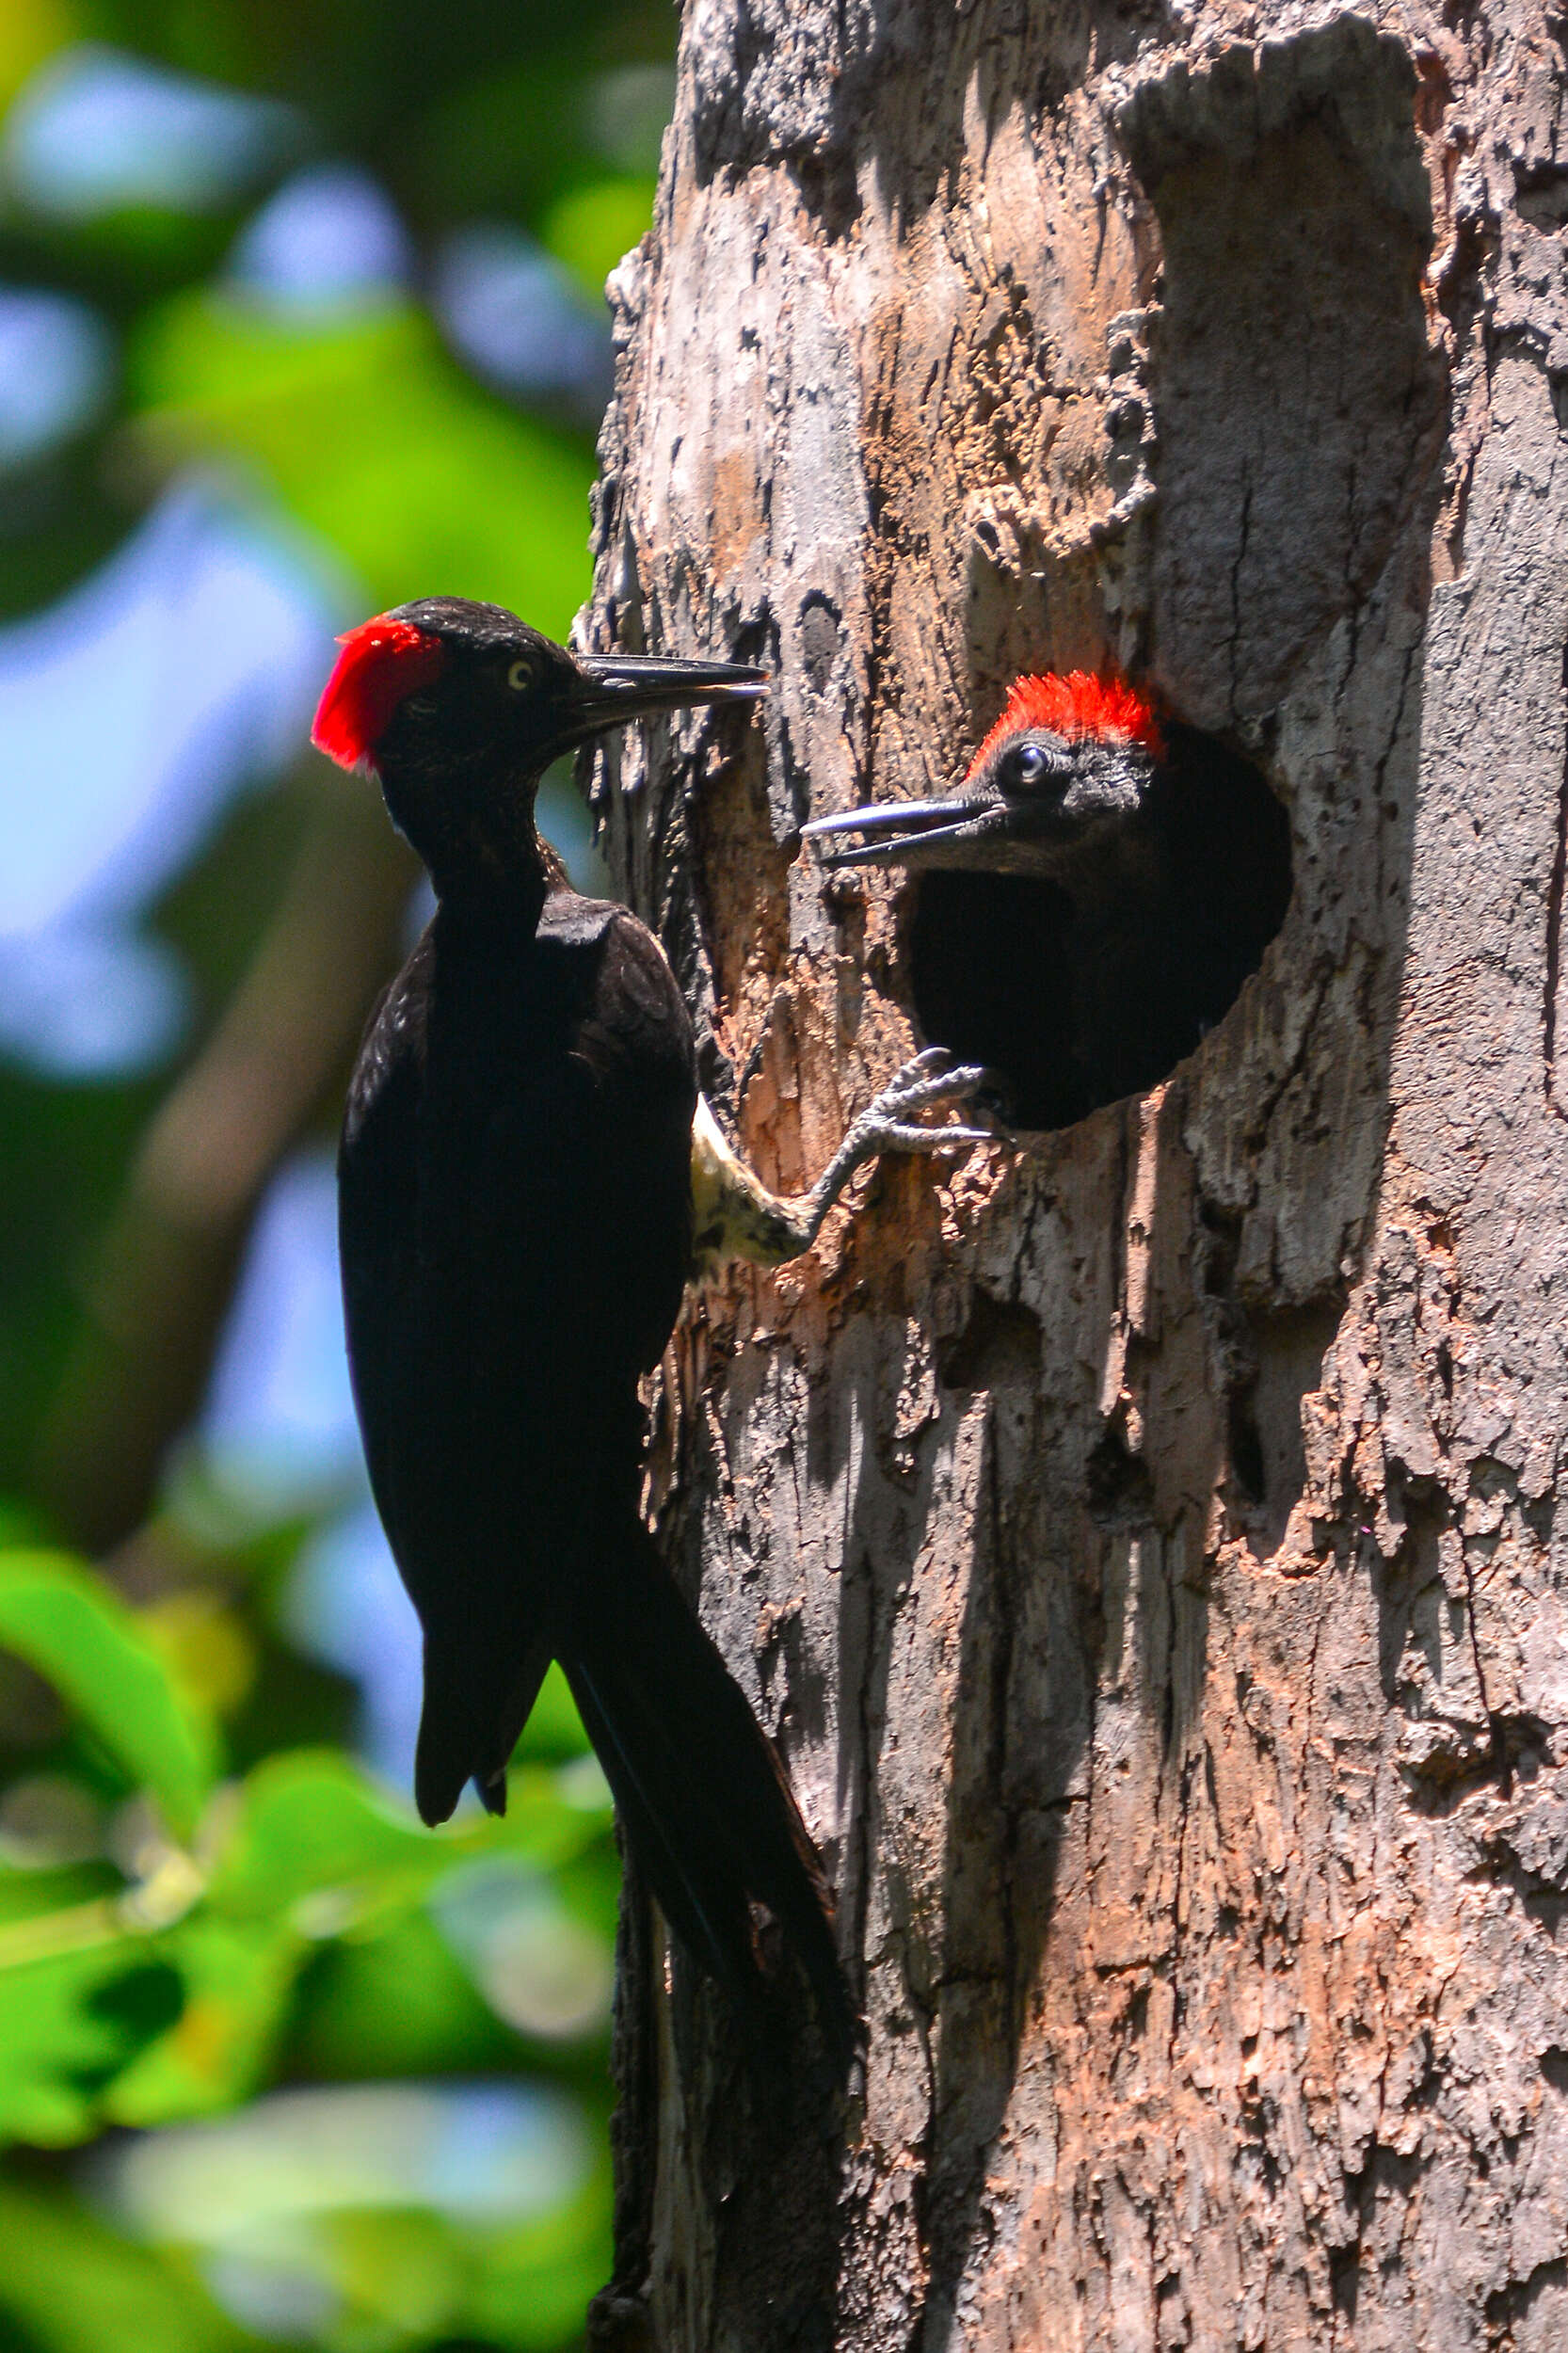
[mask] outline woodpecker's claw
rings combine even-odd
[[[951,1144],[995,1141],[994,1130],[958,1126],[915,1126],[916,1114],[943,1103],[969,1103],[985,1091],[994,1075],[983,1066],[956,1064],[947,1048],[930,1048],[905,1064],[853,1125],[848,1135],[862,1145],[866,1155],[887,1149],[933,1150]]]
[[[873,1105],[889,1104],[897,1097],[908,1111],[943,1101],[983,1101],[987,1111],[1006,1098],[1007,1081],[1002,1073],[988,1065],[956,1064],[950,1050],[941,1047],[928,1048],[903,1065]],[[983,1131],[989,1141],[995,1137],[995,1128]]]
[[[995,1103],[1006,1099],[1000,1075],[980,1065],[958,1065],[949,1049],[933,1046],[908,1061],[851,1126],[831,1160],[806,1196],[791,1202],[770,1193],[728,1147],[706,1102],[699,1097],[693,1140],[694,1257],[700,1275],[735,1257],[776,1267],[810,1249],[828,1214],[860,1169],[886,1152],[925,1153],[1010,1141],[1004,1127],[921,1124],[919,1115],[942,1104]]]
[[[907,1152],[932,1152],[953,1145],[1000,1142],[997,1129],[973,1128],[955,1124],[934,1128],[895,1121],[877,1121],[873,1129],[875,1154],[894,1150]]]
[[[887,1152],[933,1153],[946,1148],[1005,1141],[1005,1133],[963,1124],[918,1125],[918,1114],[944,1103],[966,1104],[998,1088],[997,1075],[982,1065],[956,1064],[949,1049],[934,1046],[909,1060],[850,1127],[831,1162],[807,1198],[807,1231],[813,1240],[828,1211],[861,1167]]]

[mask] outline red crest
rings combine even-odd
[[[1120,677],[1097,678],[1081,671],[1020,677],[1013,682],[1004,710],[978,749],[967,775],[972,779],[1005,740],[1032,729],[1046,730],[1071,741],[1092,738],[1112,742],[1139,744],[1158,759],[1165,747],[1155,707]]]
[[[312,744],[344,768],[375,771],[374,750],[402,699],[438,678],[447,658],[442,639],[392,615],[379,615],[341,636],[338,642],[343,648],[322,696],[312,730]]]

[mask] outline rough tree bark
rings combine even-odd
[[[798,1188],[919,1033],[908,883],[824,886],[797,841],[807,814],[949,788],[1017,670],[1116,661],[1261,772],[1291,814],[1295,889],[1285,925],[1229,1016],[1149,1095],[953,1165],[888,1164],[807,1263],[696,1299],[664,1367],[650,1483],[673,1556],[788,1762],[838,1888],[842,1945],[872,2025],[866,2091],[842,2120],[809,2085],[769,2098],[737,2068],[730,2022],[628,1912],[616,2287],[598,2307],[602,2341],[742,2347],[1553,2347],[1568,2341],[1568,1639],[1562,1530],[1568,1139],[1562,1093],[1568,318],[1563,16],[1536,0],[1259,8],[1235,0],[691,0],[655,232],[614,280],[623,348],[599,514],[595,641],[766,657],[776,683],[749,742],[694,722],[600,770],[596,788],[621,883],[662,930],[700,1016],[709,1089],[764,1175]]]

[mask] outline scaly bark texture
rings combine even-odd
[[[628,1913],[617,2283],[597,2308],[601,2340],[688,2348],[1435,2348],[1568,2345],[1568,1614],[1559,1509],[1568,1412],[1564,670],[1568,626],[1568,179],[1562,16],[1533,0],[1260,8],[1231,0],[691,0],[655,232],[613,282],[623,349],[600,497],[594,641],[767,659],[776,686],[744,746],[696,720],[600,769],[596,790],[622,884],[664,934],[702,1023],[709,1090],[769,1180],[798,1188],[919,1034],[910,882],[822,878],[797,840],[806,815],[950,788],[1017,670],[1116,661],[1258,769],[1290,812],[1295,886],[1286,923],[1229,1016],[1149,1096],[946,1164],[888,1163],[806,1263],[694,1300],[659,1395],[651,1490],[675,1560],[788,1762],[839,1891],[842,1945],[872,2027],[865,2093],[843,2118],[808,2080],[770,2091],[738,2068],[731,2021]]]

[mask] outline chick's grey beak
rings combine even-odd
[[[918,862],[922,850],[973,834],[984,806],[973,800],[918,801],[868,806],[838,815],[812,820],[802,828],[803,838],[812,842],[820,863],[827,871],[857,865]],[[857,846],[827,850],[817,847],[825,840],[848,833],[863,837]]]

